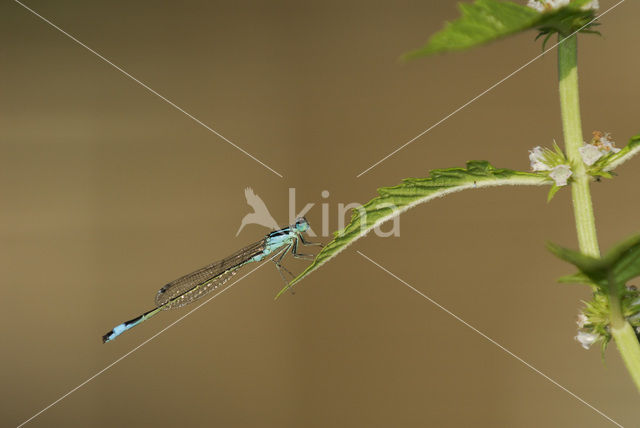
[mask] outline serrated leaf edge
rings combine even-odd
[[[516,174],[525,174],[507,178],[498,178],[494,179],[488,178],[475,182],[471,181],[457,186],[453,186],[438,192],[433,193],[418,199],[406,205],[379,219],[358,234],[321,261],[316,263],[319,255],[339,238],[339,234],[319,253],[314,262],[310,265],[276,295],[276,299],[296,284],[310,273],[316,270],[343,251],[359,239],[368,234],[371,230],[396,217],[408,210],[416,206],[447,195],[469,189],[472,189],[510,185],[529,185],[538,186],[551,184],[550,179],[544,176],[538,174],[518,171],[511,171]],[[352,224],[350,223],[342,230],[345,230]],[[380,197],[380,195],[368,202],[368,203]]]

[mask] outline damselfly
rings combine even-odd
[[[273,254],[272,258],[283,280],[288,283],[282,271],[291,274],[281,263],[286,254],[290,252],[293,257],[307,259],[314,257],[310,255],[297,253],[298,245],[320,245],[322,244],[305,241],[303,234],[310,228],[306,218],[298,218],[294,224],[268,234],[262,239],[244,248],[224,259],[218,261],[179,278],[163,286],[157,293],[155,299],[156,306],[155,308],[117,326],[102,337],[103,343],[112,340],[124,332],[147,320],[163,310],[178,308],[193,302],[199,299],[208,293],[222,286],[244,266],[252,262],[258,262],[263,260],[269,255]]]

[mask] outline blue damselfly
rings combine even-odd
[[[298,253],[298,245],[320,245],[322,244],[305,241],[303,235],[310,227],[305,218],[298,218],[294,224],[267,234],[263,239],[247,246],[233,254],[227,257],[179,278],[163,286],[157,293],[155,299],[155,308],[117,326],[102,337],[104,343],[112,340],[124,332],[147,320],[163,310],[178,308],[193,302],[223,285],[243,267],[249,263],[262,261],[268,256],[273,254],[272,258],[283,280],[288,283],[282,271],[291,274],[281,263],[287,253],[291,253],[293,257],[307,259],[313,258],[312,255]]]

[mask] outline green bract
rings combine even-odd
[[[582,6],[586,5],[591,0],[575,0],[567,6],[547,12],[542,13],[523,5],[511,2],[503,2],[495,0],[478,0],[473,3],[462,3],[458,5],[462,16],[454,21],[446,24],[444,29],[432,36],[425,46],[404,55],[403,59],[410,59],[438,53],[468,49],[509,35],[531,29],[537,29],[539,33],[538,38],[542,35],[550,36],[557,33],[567,36],[576,31],[591,32],[590,28],[595,25],[595,11],[591,9],[583,10]]]

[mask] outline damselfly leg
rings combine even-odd
[[[308,246],[318,246],[323,247],[323,244],[318,242],[314,242],[308,241],[305,240],[303,235],[300,234],[299,237],[300,240],[303,245]]]
[[[295,245],[295,240],[294,244],[290,244],[285,247],[280,253],[279,257],[272,259],[284,283],[288,288],[289,282],[284,275],[283,271],[289,274],[293,278],[295,277],[287,268],[283,266],[281,262],[286,255]],[[290,291],[294,294],[293,290]]]
[[[292,244],[291,252],[294,258],[297,258],[307,260],[313,260],[316,256],[309,254],[303,254],[297,252],[298,246],[299,241],[304,245],[322,245],[318,243],[312,243],[304,240],[303,235],[298,235]]]
[[[315,255],[298,253],[298,244],[300,243],[306,246],[322,246],[322,244],[308,241],[305,240],[303,234],[297,234],[294,240],[282,250],[278,257],[273,259],[278,271],[288,289],[289,287],[289,282],[286,278],[284,272],[286,272],[292,279],[296,277],[282,264],[282,261],[289,252],[295,258],[307,260],[314,260]],[[293,290],[290,291],[294,294]]]

